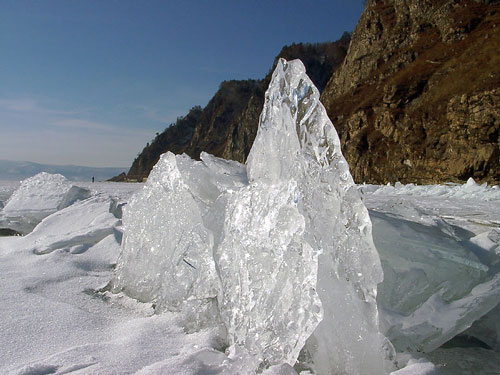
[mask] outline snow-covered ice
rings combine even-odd
[[[34,176],[23,181],[18,188],[8,199],[3,210],[4,213],[17,212],[21,213],[28,212],[39,211],[44,214],[49,214],[55,211],[65,195],[71,187],[69,182],[63,175],[55,175],[44,172],[42,172]]]
[[[17,213],[43,212],[34,229],[23,237],[0,237],[0,373],[20,375],[49,374],[235,374],[300,375],[335,373],[413,375],[436,374],[500,374],[500,303],[500,200],[497,187],[476,184],[472,179],[465,184],[422,186],[396,184],[392,186],[354,185],[338,148],[338,138],[300,64],[281,61],[267,96],[259,134],[247,166],[202,154],[200,162],[184,156],[164,155],[146,184],[66,183],[57,176],[43,175],[19,185],[0,184],[0,201],[17,202]],[[378,331],[378,318],[381,329],[397,348],[397,354]],[[394,370],[384,369],[384,355],[394,360]],[[62,183],[53,190],[43,183],[34,183],[40,180]],[[369,215],[373,223],[373,245]]]
[[[187,334],[184,328],[185,317],[182,312],[154,314],[152,304],[140,303],[123,295],[99,292],[113,276],[113,269],[120,251],[117,232],[112,233],[85,251],[73,253],[66,247],[41,255],[33,254],[33,242],[25,237],[0,237],[0,347],[1,357],[0,374],[68,373],[71,369],[76,374],[134,373],[143,374],[198,374],[202,373],[225,374],[245,373],[248,369],[245,354],[235,348],[226,354],[222,350],[225,346],[219,339],[220,332],[207,328]],[[364,199],[372,214],[377,211],[391,215],[390,207],[394,208],[391,218],[394,223],[415,220],[430,223],[440,219],[455,223],[455,232],[481,238],[477,244],[491,250],[495,241],[484,241],[497,226],[500,202],[491,200],[485,206],[479,191],[474,200],[457,198],[442,199],[429,193],[432,186],[425,195],[399,194],[395,196],[366,193]],[[427,354],[411,353],[416,358],[397,359],[403,374],[430,374],[432,368],[439,374],[495,374],[500,372],[500,355],[498,351],[498,306],[462,333],[475,337],[497,351],[480,347],[441,347]],[[88,203],[98,196],[102,201],[102,213],[109,211],[109,201],[103,198],[110,196],[120,202],[129,201],[132,193],[143,188],[141,184],[123,184],[103,183],[93,185],[93,194]],[[401,197],[415,205],[420,213],[420,219],[414,218],[415,207],[405,211],[390,202]],[[430,225],[417,227],[435,242],[444,234]],[[70,210],[62,209],[57,217],[61,225],[67,225],[64,213],[72,214]],[[286,374],[287,369],[274,366],[267,370],[269,374]],[[82,216],[91,214],[83,200],[71,206],[83,208]],[[239,169],[229,162],[226,167],[215,164],[212,168],[231,168],[234,177]],[[377,233],[379,221],[374,220],[374,232]],[[479,215],[482,223],[480,230],[476,219]],[[91,184],[78,184],[85,188],[92,188]],[[115,224],[114,214],[108,224]],[[415,267],[422,266],[421,262],[414,262]],[[58,231],[54,221],[53,230]],[[208,164],[218,162],[211,159]]]
[[[42,172],[21,182],[20,186],[10,195],[5,203],[2,203],[3,208],[0,214],[0,227],[7,227],[23,233],[28,233],[44,218],[60,209],[68,206],[75,202],[90,197],[90,192],[86,189],[81,187],[73,186],[64,176],[57,174],[51,174]]]

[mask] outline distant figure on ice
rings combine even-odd
[[[92,179],[92,183],[94,183],[95,179],[93,175]]]

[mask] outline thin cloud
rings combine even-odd
[[[77,129],[92,130],[113,131],[117,131],[114,127],[106,124],[85,120],[73,118],[66,118],[62,119],[52,122],[51,124],[57,127],[68,129]]]
[[[57,105],[48,105],[38,100],[26,98],[18,99],[0,98],[0,127],[3,131],[0,140],[0,158],[8,160],[27,160],[52,164],[72,163],[70,164],[95,166],[102,165],[130,165],[134,157],[154,135],[153,131],[146,128],[135,128],[111,122],[96,120],[92,117],[99,115],[99,111],[84,110],[60,110]]]
[[[82,118],[86,114],[92,113],[92,110],[63,110],[45,105],[39,101],[31,98],[9,99],[0,99],[0,125],[4,126],[8,123],[12,123],[14,117],[18,122],[27,124],[27,126],[48,128],[55,127],[62,131],[67,130],[79,130],[90,131],[96,133],[105,133],[125,135],[146,136],[150,136],[153,132],[144,130],[127,128],[123,126]]]
[[[0,99],[0,110],[5,111],[24,113],[29,113],[41,115],[73,115],[79,112],[74,111],[70,111],[57,109],[47,108],[38,101],[33,99],[27,98],[20,99]]]

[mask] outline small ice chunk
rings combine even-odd
[[[82,253],[109,235],[113,234],[113,227],[119,225],[119,221],[109,212],[111,201],[102,197],[95,197],[74,204],[47,217],[29,234],[22,239],[23,246],[30,249],[37,254],[45,254],[50,253],[56,250],[66,250],[75,254]]]
[[[212,235],[204,226],[202,215],[197,203],[179,171],[175,155],[171,153],[165,153],[153,169],[143,189],[132,197],[128,205],[124,207],[123,220],[123,233],[122,250],[112,288],[114,292],[123,291],[130,296],[144,302],[154,302],[159,310],[182,310],[188,301],[196,309],[214,300],[218,290],[217,277],[212,252]]]
[[[487,345],[495,351],[500,353],[500,303],[498,305],[474,323],[468,330],[464,331],[465,335],[471,336],[476,338]]]
[[[65,177],[59,174],[51,174],[44,172],[38,174],[23,181],[19,187],[10,197],[5,203],[0,220],[0,226],[4,226],[25,233],[29,232],[44,218],[57,211],[59,205],[63,200],[66,194],[70,190],[71,185]]]
[[[58,206],[62,201],[65,195],[70,190],[71,185],[65,177],[59,174],[51,174],[44,172],[38,174],[23,181],[17,190],[11,196],[6,203],[3,212],[8,213],[39,212],[42,214],[55,212]]]
[[[389,375],[437,375],[438,372],[434,364],[423,359],[419,360],[410,360],[407,365],[403,368],[399,370],[393,372]]]
[[[382,330],[399,351],[432,351],[466,329],[473,323],[500,302],[498,291],[500,276],[498,272],[499,258],[496,251],[499,245],[490,239],[495,237],[495,228],[467,240],[462,239],[456,233],[456,228],[427,214],[428,219],[415,221],[409,214],[415,212],[408,201],[408,208],[383,206],[384,212],[372,211],[371,215],[374,225],[374,239],[380,254],[384,270],[384,281],[379,286],[378,302],[381,313]]]

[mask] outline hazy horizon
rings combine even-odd
[[[79,167],[97,169],[129,169],[131,165],[119,166],[114,165],[92,166],[80,164],[66,163],[43,163],[35,161],[27,160],[16,160],[4,159],[0,159],[0,164],[5,162],[10,163],[28,163],[32,164],[45,165],[59,167]]]
[[[91,181],[92,177],[97,181],[107,180],[124,172],[128,172],[129,167],[92,167],[80,165],[75,165],[71,164],[65,165],[45,164],[27,161],[13,161],[0,159],[0,180],[5,181],[19,181],[33,176],[41,172],[45,172],[53,174],[61,174],[70,180],[77,181]]]

